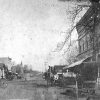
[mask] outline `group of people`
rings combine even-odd
[[[58,73],[60,72],[54,73],[47,71],[48,72],[44,72],[43,76],[43,80],[44,78],[48,83],[52,85],[55,84],[62,84],[65,78],[68,77],[75,77],[76,79],[76,74],[72,73],[73,72],[68,72],[68,71],[64,73]]]

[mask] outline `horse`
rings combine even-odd
[[[47,85],[51,85],[52,86],[54,82],[54,77],[53,73],[48,72],[44,72],[43,76],[43,80],[44,78],[47,82]]]

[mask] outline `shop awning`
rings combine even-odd
[[[65,69],[76,66],[82,64],[82,62],[86,59],[82,59],[82,60],[76,62],[70,65],[63,68],[64,69]]]
[[[76,66],[81,64],[89,58],[92,56],[90,56],[84,59],[82,59],[68,66],[66,66],[62,69],[68,69],[68,68]]]

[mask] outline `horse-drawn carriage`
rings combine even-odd
[[[1,73],[0,82],[0,87],[5,87],[3,88],[7,87],[7,81],[13,80],[16,75],[17,74],[10,72],[12,71],[9,71],[7,66],[5,64],[1,63],[0,64],[0,72],[1,70],[0,75]]]
[[[43,75],[43,79],[47,80],[47,85],[52,85],[50,86],[57,85],[62,85],[63,81],[62,83],[63,79],[63,73],[58,73],[54,74],[51,72],[45,72]]]

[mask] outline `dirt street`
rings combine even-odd
[[[36,78],[36,77],[32,79],[34,80],[28,80],[24,81],[20,80],[16,80],[8,82],[8,84],[7,88],[3,89],[5,88],[0,88],[0,100],[77,100],[75,96],[73,97],[75,98],[69,97],[71,96],[65,95],[63,93],[64,91],[65,90],[59,87],[47,87],[46,85],[46,81],[42,80],[44,79]],[[80,100],[87,100],[83,98],[84,99],[77,99]]]

